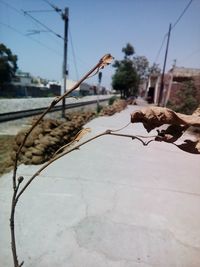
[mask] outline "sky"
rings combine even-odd
[[[170,22],[173,26],[181,14],[190,1],[188,0],[90,0],[0,0],[0,43],[4,43],[12,52],[18,56],[18,65],[19,69],[25,72],[29,72],[33,75],[48,79],[61,81],[62,77],[63,55],[63,40],[37,23],[28,16],[24,15],[23,11],[35,11],[27,14],[29,14],[41,22],[54,32],[62,36],[64,35],[64,23],[59,13],[55,12],[48,3],[49,2],[62,9],[69,7],[69,24],[68,45],[67,62],[69,74],[68,79],[77,80],[80,78],[96,64],[103,55],[110,53],[115,59],[120,60],[123,58],[122,48],[128,43],[132,44],[137,56],[146,56],[151,65],[155,62],[162,68],[163,64],[166,44],[166,38],[161,50],[160,50],[164,36],[168,31]],[[200,0],[193,0],[191,4],[185,13],[172,30],[170,40],[166,70],[170,69],[176,59],[176,66],[196,68],[200,68]],[[102,85],[110,88],[113,74],[115,70],[112,66],[108,66],[102,72]],[[98,81],[97,75],[86,81],[91,84],[96,84]]]

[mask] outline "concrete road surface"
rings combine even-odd
[[[21,198],[17,207],[16,220],[16,232],[19,261],[24,260],[24,266],[31,267],[142,267],[200,267],[200,156],[188,154],[169,144],[163,143],[152,143],[146,147],[136,140],[127,139],[122,137],[104,136],[55,162],[34,181]],[[12,260],[10,244],[9,219],[10,202],[12,189],[10,173],[0,178],[0,267],[12,267]],[[111,117],[100,117],[87,124],[93,131],[84,138],[86,139],[107,129],[117,129],[129,123],[131,111],[141,108],[138,106],[129,106],[126,110]],[[141,124],[129,125],[122,133],[147,135]],[[25,166],[21,165],[18,172],[27,179],[37,170],[39,166]]]

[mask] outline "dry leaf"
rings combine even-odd
[[[85,128],[80,131],[78,133],[75,137],[73,141],[75,141],[79,142],[82,137],[83,139],[83,135],[84,136],[90,132],[91,132],[91,128]]]
[[[149,132],[153,129],[157,127],[159,127],[164,124],[180,125],[200,127],[200,118],[199,116],[191,115],[186,115],[179,113],[177,113],[169,109],[160,107],[149,107],[143,109],[139,111],[136,111],[131,114],[131,122],[133,123],[138,122],[142,122],[146,130]]]
[[[188,140],[184,140],[184,143],[180,144],[181,145],[176,145],[177,147],[186,152],[188,152],[194,154],[200,154],[200,140],[196,141]]]
[[[100,61],[102,62],[102,63],[100,67],[101,68],[103,68],[108,65],[113,61],[114,57],[110,54],[105,54],[107,55],[103,56],[103,59],[102,57]]]
[[[200,127],[200,118],[197,114],[190,115],[186,115],[179,113],[177,113],[169,109],[160,107],[148,107],[138,111],[136,111],[131,114],[131,122],[133,123],[137,122],[141,122],[147,131],[149,132],[155,128],[161,126],[165,124],[170,124],[170,126],[165,130],[158,131],[158,136],[154,139],[157,141],[162,141],[170,143],[173,143],[179,139],[187,129],[191,126]],[[180,149],[190,153],[196,154],[200,154],[200,140],[193,141],[191,140],[186,140],[180,145],[174,144]]]
[[[158,134],[158,136],[154,139],[157,141],[164,141],[170,143],[172,143],[179,139],[181,137],[188,127],[186,126],[175,125],[171,125],[165,130],[160,130],[162,131],[157,130]]]

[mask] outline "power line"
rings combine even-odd
[[[181,13],[177,19],[172,25],[171,30],[173,30],[180,21],[181,19],[188,9],[193,1],[194,0],[190,0],[189,2]],[[164,45],[166,38],[168,34],[169,33],[165,33],[165,34],[162,41],[161,45],[157,53],[155,58],[154,63],[156,63],[160,55],[162,49]]]
[[[23,14],[17,9],[6,2],[2,0],[0,0],[1,3],[5,5],[11,9],[15,11],[21,15]]]
[[[7,3],[3,0],[0,0],[1,3],[5,5],[9,8],[13,10],[22,16],[27,15],[27,19],[28,18],[35,22],[35,24],[36,22],[38,27],[38,23],[40,25],[47,30],[55,35],[56,35],[56,37],[63,39],[65,39],[60,35],[58,34],[47,26],[41,22],[37,19],[33,17],[33,16],[29,14],[29,12],[33,12],[34,11],[29,11],[19,10],[13,6]],[[39,12],[41,11],[40,9]]]
[[[75,51],[73,43],[72,36],[70,29],[69,27],[69,32],[70,42],[72,49],[72,53],[75,69],[77,79],[79,79],[78,76],[79,78],[79,74],[77,66],[77,58],[75,54]],[[62,15],[62,9],[58,8],[58,7],[48,0],[41,0],[43,1],[53,8],[54,10]],[[83,64],[85,65],[86,63],[84,62]],[[83,62],[80,58],[78,59],[81,60]]]
[[[1,25],[8,28],[13,31],[23,36],[24,37],[26,37],[42,46],[49,50],[50,50],[56,54],[60,56],[63,56],[57,52],[59,51],[54,50],[54,49],[49,47],[41,42],[35,39],[28,35],[26,35],[17,29],[7,24],[0,22]]]
[[[47,0],[42,0],[54,9],[54,10],[62,15],[62,9],[59,8],[53,4],[49,1]]]
[[[78,71],[76,58],[75,53],[74,45],[73,44],[72,35],[70,29],[69,27],[69,29],[70,43],[72,48],[72,52],[74,63],[76,75],[76,79],[79,80],[79,76],[80,78]]]
[[[22,10],[24,14],[28,16],[43,27],[53,34],[59,38],[63,39],[64,41],[64,39],[61,35],[57,34],[54,30],[51,29],[47,26],[37,19],[35,18],[26,11]]]
[[[167,32],[164,36],[160,47],[155,58],[154,63],[156,63],[160,55],[162,49],[164,45],[167,35]]]
[[[25,12],[32,13],[39,13],[50,12],[54,12],[54,10],[29,10]]]
[[[45,30],[28,30],[28,34],[27,32],[26,35],[30,35],[39,34],[42,32],[49,32]]]
[[[193,1],[194,0],[190,0],[189,2],[180,15],[174,24],[172,25],[172,29],[175,28],[175,27],[179,22],[187,10],[190,6]]]

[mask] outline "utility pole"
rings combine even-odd
[[[67,64],[67,51],[68,35],[68,31],[69,13],[69,9],[67,8],[65,8],[64,13],[63,12],[61,16],[64,21],[64,44],[63,67],[63,84],[64,94],[66,91],[67,75],[68,75]],[[63,98],[62,103],[62,118],[65,118],[65,98]]]
[[[98,74],[98,78],[97,93],[97,112],[99,112],[100,105],[99,102],[99,96],[101,85],[102,76],[102,72],[99,72]]]
[[[162,105],[162,101],[164,88],[164,80],[165,70],[167,58],[168,53],[169,43],[171,31],[171,24],[170,22],[169,28],[167,40],[167,43],[166,48],[164,61],[162,74],[161,79],[160,94],[159,92],[158,106]]]

